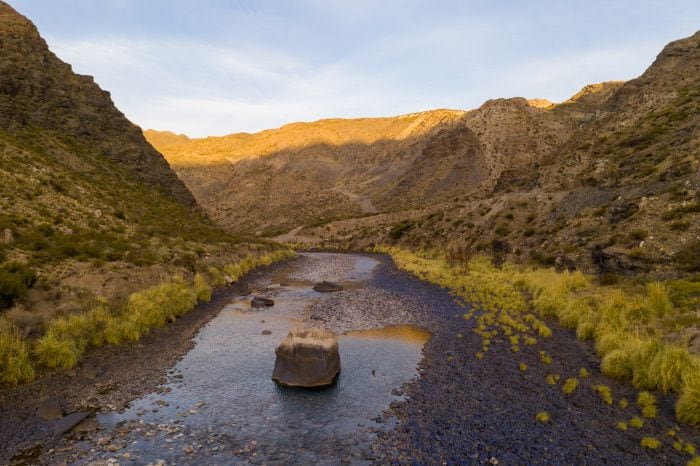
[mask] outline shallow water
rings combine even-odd
[[[281,388],[271,380],[275,359],[274,350],[290,329],[302,322],[306,308],[325,296],[312,290],[313,281],[305,280],[293,264],[283,268],[269,278],[274,289],[266,291],[275,301],[274,308],[250,309],[248,297],[235,300],[197,334],[195,347],[173,368],[171,382],[164,388],[135,401],[125,413],[100,416],[100,422],[109,425],[140,419],[147,425],[176,425],[189,432],[211,435],[225,436],[232,449],[251,444],[255,445],[255,455],[246,459],[253,462],[277,461],[288,462],[292,453],[294,462],[335,463],[334,449],[341,446],[356,448],[355,457],[361,459],[361,450],[372,438],[371,428],[380,428],[374,419],[389,407],[390,403],[401,397],[391,393],[415,376],[422,348],[429,336],[426,332],[406,326],[355,332],[340,336],[341,373],[335,385],[327,389],[313,390]],[[353,266],[342,268],[343,274],[332,278],[346,285],[362,286],[378,262],[370,257],[355,255],[340,255]],[[162,443],[138,443],[139,457],[146,460],[164,457]],[[173,453],[182,449],[179,445],[192,440],[184,435],[167,441]],[[320,259],[319,255],[307,254],[308,259]],[[271,331],[269,335],[261,334],[263,330]]]

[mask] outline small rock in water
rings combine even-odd
[[[55,420],[53,425],[55,434],[62,434],[67,432],[71,430],[78,424],[82,422],[88,415],[88,413],[82,412],[75,412],[59,419]]]
[[[274,302],[272,299],[263,297],[256,296],[252,298],[251,303],[251,307],[254,308],[259,308],[270,307],[274,306]]]
[[[313,290],[319,292],[334,292],[343,290],[342,285],[332,282],[327,281],[323,281],[318,283],[313,286]]]

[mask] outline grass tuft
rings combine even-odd
[[[626,431],[628,428],[628,423],[625,421],[619,421],[616,426],[617,429],[622,431]]]
[[[579,383],[577,379],[575,378],[568,378],[563,385],[562,388],[563,393],[568,395],[569,394],[573,393],[576,389]]]
[[[193,288],[198,301],[210,302],[212,295],[212,288],[207,282],[205,278],[202,274],[196,274],[194,278]]]
[[[647,418],[655,418],[657,414],[657,402],[655,396],[648,392],[644,391],[639,394],[637,401],[637,405],[641,408],[643,416]]]
[[[35,373],[30,361],[30,354],[25,343],[22,339],[19,331],[15,326],[8,322],[4,318],[0,318],[0,383],[11,385],[15,385],[33,380]]]
[[[644,425],[644,420],[638,416],[634,416],[634,417],[630,419],[629,424],[631,427],[638,428],[642,428]]]
[[[676,417],[681,421],[697,427],[700,426],[700,375],[696,374],[693,376],[688,376],[675,407]]]
[[[604,385],[593,385],[593,390],[597,392],[602,400],[608,405],[613,405],[613,399],[612,390],[608,386]]]
[[[661,445],[660,441],[657,439],[653,437],[643,437],[640,443],[642,447],[649,449],[658,449]]]
[[[536,416],[536,420],[543,423],[549,422],[551,418],[550,413],[546,411],[540,411],[542,412],[538,412]]]

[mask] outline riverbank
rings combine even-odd
[[[0,442],[3,446],[0,462],[9,462],[14,455],[23,450],[28,450],[30,455],[48,450],[62,441],[62,437],[54,433],[52,423],[44,420],[36,412],[38,404],[43,400],[53,400],[59,404],[64,414],[76,412],[94,413],[123,410],[130,401],[144,393],[155,390],[165,382],[168,370],[194,346],[193,338],[202,326],[218,314],[233,296],[246,293],[252,282],[262,275],[280,267],[283,262],[258,268],[230,286],[215,289],[210,302],[201,302],[192,310],[166,326],[155,328],[143,336],[138,342],[92,349],[75,368],[46,374],[40,379],[25,385],[0,388]]]

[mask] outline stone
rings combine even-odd
[[[276,358],[272,379],[282,386],[297,387],[321,387],[333,384],[340,371],[340,361],[337,336],[329,330],[316,328],[309,329],[293,329],[275,350]]]
[[[94,418],[87,418],[74,427],[72,430],[76,432],[94,432],[100,430],[102,427],[100,423]]]
[[[232,277],[228,275],[224,275],[224,279],[226,283],[226,284],[230,285],[234,283],[234,281]]]
[[[319,292],[334,292],[343,290],[343,286],[337,283],[325,281],[321,281],[323,282],[318,283],[313,286],[313,290]]]
[[[84,412],[75,412],[59,419],[55,420],[53,425],[55,434],[62,434],[68,432],[73,429],[76,425],[80,424],[83,420],[87,418],[88,413]]]
[[[259,308],[270,307],[274,306],[274,302],[272,299],[258,296],[256,296],[252,298],[251,303],[251,307],[254,308]]]
[[[39,403],[37,407],[37,413],[43,420],[50,421],[59,419],[63,416],[63,412],[61,408],[60,404],[57,400],[53,399],[46,399]]]
[[[264,330],[260,333],[263,335],[270,335],[273,333],[269,330]]]
[[[0,243],[5,244],[10,244],[14,241],[14,237],[12,232],[9,228],[5,228],[7,229],[4,229],[1,236],[0,237]]]

